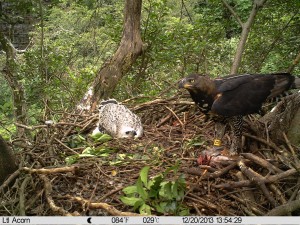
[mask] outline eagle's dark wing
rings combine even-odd
[[[294,81],[294,77],[288,74],[282,73],[284,74],[269,74],[265,75],[257,74],[251,75],[247,74],[223,79],[221,83],[217,86],[218,94],[216,97],[211,109],[213,113],[220,115],[227,116],[247,115],[248,114],[256,113],[260,110],[262,105],[267,99],[275,97],[280,94],[289,89]]]
[[[212,111],[212,118],[218,123],[223,123],[225,122],[232,126],[234,133],[230,150],[230,154],[236,154],[237,149],[241,147],[241,136],[242,132],[243,116],[249,114],[259,112],[263,103],[279,95],[292,88],[300,88],[300,78],[296,78],[288,73],[274,73],[272,74],[253,74],[235,75],[214,79],[213,80],[204,75],[192,74],[183,79],[179,83],[179,87],[187,89],[195,102],[203,113],[208,114]],[[220,140],[225,132],[223,130],[219,135],[215,136],[214,146],[220,146]]]

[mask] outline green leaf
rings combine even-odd
[[[141,200],[140,198],[132,197],[121,196],[120,199],[123,203],[130,206],[134,206],[136,203],[136,202]]]
[[[169,180],[168,182],[162,182],[161,187],[161,189],[159,193],[160,196],[166,198],[170,200],[172,199],[172,195],[171,188],[172,184]]]
[[[174,213],[175,213],[178,206],[177,202],[175,201],[171,201],[170,203],[169,201],[165,208],[165,212]]]
[[[88,154],[79,154],[79,158],[90,157],[96,157],[94,155]]]
[[[172,197],[176,199],[177,201],[178,195],[178,181],[175,181],[171,186],[171,191]],[[178,200],[180,200],[179,198]]]
[[[150,189],[149,194],[149,198],[158,198],[159,192],[161,188],[161,184],[163,180],[163,179],[162,175],[160,175],[155,177],[150,181],[148,183],[148,187],[149,185],[148,189]]]
[[[79,154],[75,155],[69,156],[65,158],[65,162],[69,165],[73,164],[78,161],[79,157]]]
[[[130,162],[125,162],[122,160],[114,160],[116,161],[111,161],[110,160],[109,165],[114,166],[122,165],[127,164]]]
[[[110,148],[106,147],[99,147],[101,148],[96,148],[93,153],[95,155],[102,157],[106,157],[110,155],[110,154],[114,152],[114,150]]]
[[[154,206],[157,212],[161,213],[165,213],[165,211],[166,213],[165,208],[167,204],[167,202],[160,202],[159,204],[155,204]]]
[[[177,161],[176,161],[175,165],[171,167],[167,168],[163,174],[164,178],[170,171],[174,170],[174,171],[176,174],[179,168],[179,163],[181,162]]]
[[[78,134],[78,136],[77,136],[79,140],[84,141],[85,141],[85,138],[82,136]]]
[[[127,155],[125,154],[119,154],[118,153],[117,158],[123,160],[125,159]]]
[[[150,167],[148,166],[146,166],[142,168],[140,172],[140,176],[141,180],[144,184],[145,187],[148,187],[148,174]]]
[[[122,191],[127,195],[128,195],[132,194],[137,193],[137,186],[127,186],[129,187],[125,187]]]
[[[107,141],[112,140],[112,137],[110,135],[106,134],[102,134],[97,140],[96,138],[96,142],[102,142],[100,143],[109,142]]]
[[[141,198],[146,201],[148,198],[148,194],[145,190],[142,183],[141,178],[142,177],[139,177],[136,183],[137,191]]]
[[[91,137],[95,140],[99,139],[103,134],[104,133],[99,132],[98,133],[92,134],[89,136]]]
[[[135,211],[143,205],[145,204],[145,200],[144,202],[141,198],[140,200],[136,201],[134,205],[134,211]]]
[[[82,152],[82,154],[92,154],[93,150],[93,148],[89,147],[85,148]]]
[[[151,207],[149,205],[145,204],[141,205],[141,206],[139,210],[140,214],[151,215]]]
[[[189,213],[189,209],[187,208],[183,208],[183,206],[180,210],[178,215],[181,216],[187,216],[191,213]]]

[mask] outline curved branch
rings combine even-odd
[[[282,216],[287,215],[292,212],[296,210],[300,209],[300,200],[296,200],[294,201],[288,202],[287,204],[281,205],[273,209],[266,214],[266,216]]]
[[[238,70],[239,67],[241,63],[242,57],[245,47],[248,38],[249,32],[250,34],[250,29],[259,10],[264,4],[267,1],[265,0],[255,0],[252,9],[249,16],[247,20],[243,25],[242,27],[242,31],[238,46],[236,52],[231,69],[230,73],[233,74],[237,74]]]
[[[103,66],[100,70],[93,84],[93,92],[91,102],[91,112],[95,109],[100,99],[105,99],[110,97],[115,89],[120,79],[129,71],[131,67],[138,57],[142,54],[143,48],[143,43],[141,38],[140,27],[141,14],[142,0],[126,0],[125,4],[124,15],[123,33],[121,41],[119,46],[113,57],[105,62]]]
[[[235,18],[241,27],[245,26],[244,25],[244,23],[243,23],[238,15],[230,5],[224,0],[222,0],[222,1],[225,6]]]

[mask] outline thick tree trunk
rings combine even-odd
[[[293,120],[291,122],[289,129],[287,131],[287,135],[289,139],[291,142],[292,143],[297,146],[300,146],[300,110],[298,107],[298,109],[293,116]]]
[[[14,172],[17,168],[15,160],[15,157],[12,150],[6,143],[0,135],[0,187],[2,183],[5,179],[6,179],[8,175]]]
[[[244,51],[246,43],[250,30],[250,29],[254,22],[255,17],[260,8],[265,4],[266,0],[254,0],[252,9],[249,16],[248,20],[244,23],[243,23],[231,6],[224,0],[223,1],[223,3],[233,15],[241,26],[242,27],[242,31],[238,46],[236,52],[231,69],[231,74],[237,74],[239,66],[240,66],[242,58],[242,55]]]
[[[2,71],[6,80],[8,83],[12,91],[14,114],[15,122],[20,123],[26,125],[27,123],[27,106],[25,98],[25,93],[24,88],[18,77],[16,69],[17,68],[17,64],[15,60],[17,51],[8,39],[0,32],[0,42],[3,49],[6,53],[6,64]],[[19,137],[24,136],[25,132],[24,128],[17,127],[17,133]]]
[[[294,94],[286,97],[280,102],[276,106],[273,110],[265,115],[261,119],[260,117],[260,122],[267,125],[270,135],[271,139],[276,140],[283,140],[283,132],[288,133],[288,135],[291,139],[292,143],[297,144],[299,143],[300,134],[295,132],[295,130],[299,131],[299,122],[300,120],[298,111],[300,106],[300,93],[294,93]]]
[[[126,74],[136,60],[138,56],[142,54],[142,45],[143,45],[140,32],[140,26],[141,12],[142,0],[126,0],[125,4],[124,15],[123,35],[118,48],[112,58],[105,62],[103,66],[100,70],[93,84],[92,105],[92,111],[96,106],[100,99],[104,99],[109,98],[112,94],[121,78]]]

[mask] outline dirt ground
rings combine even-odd
[[[122,189],[136,183],[140,170],[145,166],[150,166],[149,174],[150,178],[161,173],[179,161],[180,163],[178,174],[183,174],[186,182],[186,192],[182,204],[188,208],[191,215],[229,216],[278,215],[300,215],[300,207],[299,148],[291,144],[285,136],[279,140],[271,140],[265,125],[258,122],[257,117],[247,117],[244,129],[245,142],[243,150],[238,156],[219,162],[209,163],[200,166],[197,160],[204,150],[209,150],[212,145],[214,134],[214,122],[206,119],[195,107],[190,99],[178,96],[168,99],[153,99],[143,103],[138,103],[130,100],[123,102],[142,118],[144,126],[144,136],[138,140],[118,139],[113,139],[104,143],[95,143],[89,135],[97,122],[97,113],[63,113],[61,121],[51,125],[43,125],[32,127],[23,127],[35,135],[32,140],[15,140],[12,144],[16,150],[22,150],[17,153],[17,157],[20,167],[0,188],[0,216],[23,215],[53,216],[58,215],[121,215],[137,215],[132,206],[125,205],[120,199],[123,194]],[[92,147],[108,149],[105,154],[92,157],[77,157],[88,147]],[[228,128],[223,140],[224,147],[228,148],[232,135]],[[73,164],[66,164],[66,157],[68,162],[73,160]],[[151,211],[155,215],[161,215],[159,212]],[[168,179],[176,179],[171,175]]]

